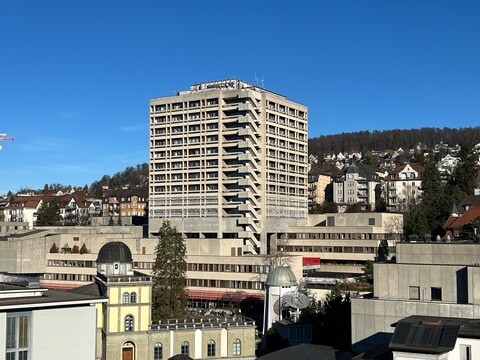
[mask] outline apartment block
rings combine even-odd
[[[378,201],[380,200],[381,186],[381,181],[378,175],[373,169],[364,164],[354,162],[346,167],[334,177],[333,186],[334,202],[344,207],[358,203],[361,204],[363,210],[374,210]]]
[[[188,239],[199,238],[222,239],[227,247],[229,241],[241,239],[241,252],[245,254],[267,254],[271,234],[289,226],[306,224],[308,215],[307,142],[307,107],[258,86],[235,79],[196,83],[188,90],[178,92],[173,96],[150,99],[150,174],[149,205],[150,233],[156,233],[164,220],[168,220]]]

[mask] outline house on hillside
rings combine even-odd
[[[353,163],[347,166],[334,177],[333,184],[333,190],[334,202],[344,207],[358,203],[361,204],[362,210],[375,209],[377,203],[380,199],[381,187],[381,179],[375,171],[367,165],[361,163],[351,162]]]
[[[477,235],[480,235],[480,224],[477,225],[478,221],[476,221],[480,219],[480,205],[473,205],[463,212],[459,213],[456,207],[453,208],[452,213],[449,217],[444,223],[443,227],[446,231],[444,238],[449,240],[457,238],[473,238]],[[470,225],[470,229],[466,226]]]
[[[148,204],[148,190],[145,186],[144,188],[105,190],[104,193],[104,197],[102,201],[103,207],[103,216],[120,216],[124,217],[127,216],[146,216],[145,212]]]
[[[29,228],[33,228],[36,220],[37,211],[40,207],[43,201],[44,201],[41,196],[19,195],[21,196],[14,196],[7,204],[4,209],[4,217],[6,222],[25,222],[29,224]]]
[[[388,210],[394,212],[401,212],[409,210],[411,206],[419,202],[420,201],[422,177],[425,169],[421,165],[414,163],[408,163],[398,167],[389,172],[385,180],[386,182],[386,201]]]

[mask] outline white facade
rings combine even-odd
[[[86,296],[69,294],[43,289],[24,288],[20,286],[4,285],[0,284],[0,330],[0,360],[23,359],[48,360],[63,359],[67,358],[76,360],[95,359],[96,353],[97,308],[93,305],[107,301],[97,297],[93,298]]]
[[[387,176],[386,187],[387,197],[386,195],[387,203],[387,207],[389,211],[406,211],[413,205],[417,204],[420,200],[422,192],[421,188],[423,171],[425,169],[419,165],[405,164]]]

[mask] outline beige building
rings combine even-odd
[[[195,359],[215,358],[238,359],[250,360],[255,358],[255,322],[240,315],[220,318],[214,316],[198,318],[193,317],[156,322],[151,322],[152,304],[152,280],[150,276],[133,270],[131,250],[123,242],[113,241],[102,246],[96,259],[97,271],[94,284],[87,285],[73,290],[79,293],[107,297],[108,301],[97,305],[97,360],[163,360],[179,354]]]
[[[0,271],[22,274],[41,274],[41,284],[47,288],[70,289],[84,285],[95,280],[96,272],[96,259],[102,246],[113,241],[121,241],[129,247],[133,257],[133,269],[150,275],[155,257],[156,238],[142,238],[142,227],[128,226],[91,226],[87,227],[56,227],[31,230],[19,230],[15,233],[0,238]],[[264,256],[254,255],[238,255],[238,249],[242,247],[242,240],[231,241],[232,247],[220,246],[221,239],[190,239],[186,241],[187,251],[187,287],[190,299],[198,306],[204,306],[210,302],[237,300],[247,298],[253,300],[262,301],[264,297],[264,282],[270,269],[270,264]],[[291,266],[297,277],[302,277],[301,257],[293,257]],[[80,251],[83,247],[86,251]]]
[[[188,239],[221,239],[223,247],[240,247],[239,252],[246,254],[267,254],[270,234],[294,225],[306,225],[308,212],[307,175],[308,160],[307,143],[307,107],[289,100],[285,97],[254,85],[234,79],[193,84],[189,90],[179,92],[173,96],[150,99],[150,174],[149,205],[150,233],[157,231],[163,221],[167,219]]]
[[[323,204],[326,200],[326,191],[327,187],[332,181],[332,176],[325,174],[313,174],[309,176],[308,186],[309,206],[311,207],[318,204]]]
[[[463,318],[478,318],[480,314],[480,246],[476,243],[457,243],[453,242],[443,243],[416,243],[402,242],[397,245],[396,262],[382,262],[374,264],[374,293],[368,296],[351,299],[352,309],[352,349],[356,352],[362,352],[390,340],[394,329],[391,325],[400,320],[411,315]]]
[[[279,251],[285,251],[292,255],[301,257],[304,272],[308,277],[308,281],[314,283],[332,284],[337,280],[364,274],[362,268],[366,262],[374,260],[381,241],[386,239],[390,251],[390,255],[394,255],[396,242],[400,240],[403,230],[403,215],[387,213],[331,213],[310,215],[308,226],[298,227],[290,227],[288,233],[278,234],[277,246]]]

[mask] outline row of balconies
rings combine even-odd
[[[284,114],[288,114],[288,115],[301,119],[305,119],[306,121],[306,113],[300,110],[282,105],[277,104],[269,101],[267,101],[267,103],[266,108],[269,110]]]

